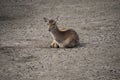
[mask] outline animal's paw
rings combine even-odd
[[[50,48],[59,48],[59,45],[57,43],[53,43],[55,44],[50,45]]]

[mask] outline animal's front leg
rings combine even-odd
[[[59,48],[59,45],[57,41],[55,40],[54,39],[50,46],[52,48]]]

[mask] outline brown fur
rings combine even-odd
[[[45,18],[45,21],[49,22],[48,23],[49,30],[51,33],[53,37],[53,42],[51,43],[51,47],[56,48],[60,48],[58,47],[65,48],[71,48],[77,46],[79,43],[79,37],[77,33],[72,29],[62,28],[58,28],[55,20],[51,19],[52,20],[47,20],[47,18]]]

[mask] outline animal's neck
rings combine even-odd
[[[60,31],[58,27],[57,26],[57,25],[54,26],[56,27],[52,32],[53,34],[58,33],[60,33]]]

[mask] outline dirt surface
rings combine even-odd
[[[120,0],[0,0],[0,80],[120,80]],[[68,49],[59,49],[49,48],[50,43],[52,42],[52,38],[49,33],[46,25],[43,20],[43,17],[46,17],[55,19],[59,15],[58,26],[65,26],[74,29],[79,34],[81,46],[76,48]]]

